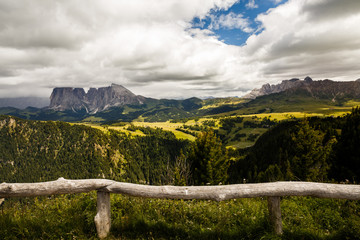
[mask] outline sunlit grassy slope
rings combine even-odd
[[[222,115],[235,114],[239,115],[243,115],[263,113],[282,113],[297,112],[309,114],[329,115],[329,116],[333,115],[337,116],[346,113],[350,112],[353,107],[360,105],[360,103],[358,100],[350,99],[344,99],[340,101],[334,101],[327,99],[314,98],[310,96],[306,95],[299,94],[291,95],[283,93],[279,94],[273,94],[265,96],[258,97],[257,99],[247,102],[237,106],[237,108],[232,111],[220,114]]]
[[[168,121],[166,122],[135,122],[127,123],[123,126],[105,126],[97,124],[91,123],[76,123],[78,124],[82,124],[96,128],[103,131],[107,131],[110,129],[120,131],[135,136],[145,136],[145,134],[138,130],[134,131],[130,131],[126,129],[132,125],[136,126],[145,127],[155,128],[159,128],[163,130],[173,132],[177,138],[182,139],[186,139],[192,141],[196,138],[195,137],[189,134],[184,133],[180,131],[175,130],[183,124],[179,123],[171,123]]]
[[[226,105],[234,105],[244,103],[249,101],[250,100],[240,98],[230,97],[228,98],[220,98],[208,99],[203,101],[203,107],[200,109],[210,109],[220,107]]]
[[[203,126],[204,121],[214,121],[216,126],[212,129],[218,129],[219,133],[228,134],[226,144],[227,146],[237,148],[244,148],[252,146],[255,142],[255,140],[268,130],[268,128],[248,128],[244,127],[244,123],[235,124],[234,128],[230,132],[226,132],[221,129],[220,120],[226,118],[243,117],[243,121],[258,122],[265,118],[269,119],[276,122],[297,118],[312,117],[341,116],[349,112],[346,111],[339,111],[328,115],[320,113],[293,112],[275,113],[264,113],[244,115],[220,116],[214,116],[210,117],[193,119],[189,120],[184,123],[176,123],[168,121],[166,122],[140,122],[136,121],[129,123],[124,123],[124,126],[110,126],[91,123],[77,123],[86,125],[105,131],[111,129],[127,133],[133,136],[145,136],[145,134],[139,130],[133,131],[126,130],[131,125],[142,127],[159,128],[163,130],[172,132],[178,138],[192,141],[195,140],[195,135],[201,131],[189,130],[193,135],[177,130],[185,126]],[[232,140],[237,134],[245,134],[246,136],[233,140]],[[248,140],[249,135],[258,135],[254,140]]]

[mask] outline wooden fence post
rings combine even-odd
[[[97,213],[94,219],[95,222],[98,235],[99,238],[102,239],[107,237],[110,231],[111,225],[111,219],[110,198],[110,193],[107,192],[97,191]]]
[[[270,222],[272,226],[274,231],[277,235],[281,235],[283,233],[282,226],[281,210],[280,205],[280,197],[268,197],[268,206],[269,212]]]

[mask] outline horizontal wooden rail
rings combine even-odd
[[[290,196],[311,196],[321,198],[330,198],[356,200],[360,200],[360,185],[319,183],[309,182],[277,182],[265,183],[243,184],[224,185],[208,186],[156,186],[127,183],[104,179],[68,180],[61,178],[55,181],[32,183],[0,183],[0,198],[42,196],[51,195],[89,192],[94,190],[112,193],[124,194],[138,197],[155,198],[182,199],[197,199],[214,200],[218,201],[241,198],[267,197]]]
[[[81,193],[95,190],[98,191],[98,212],[95,218],[98,234],[100,238],[106,237],[109,232],[111,224],[110,215],[110,193],[124,194],[137,197],[179,199],[201,199],[221,201],[225,200],[243,198],[268,197],[268,203],[271,222],[273,222],[275,233],[282,234],[280,203],[280,197],[285,196],[309,196],[321,198],[330,198],[356,200],[360,200],[360,185],[336,184],[305,182],[281,182],[246,184],[223,185],[211,186],[152,186],[120,182],[104,179],[68,180],[60,178],[55,181],[32,183],[0,183],[0,198],[19,197],[30,197],[60,194]]]

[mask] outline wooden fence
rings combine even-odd
[[[244,198],[267,197],[270,221],[276,234],[282,234],[282,225],[280,205],[280,197],[287,196],[309,196],[323,198],[330,198],[356,200],[360,200],[360,185],[334,184],[307,182],[280,182],[249,184],[220,185],[214,186],[152,186],[120,182],[104,179],[68,180],[61,178],[55,181],[32,183],[4,183],[0,184],[0,198],[21,197],[32,197],[59,194],[82,193],[97,190],[97,213],[94,220],[99,238],[105,238],[109,234],[111,225],[110,206],[110,193],[123,194],[139,197],[154,198],[181,199],[199,199],[220,201],[232,199]]]

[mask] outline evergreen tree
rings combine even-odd
[[[180,156],[176,158],[175,162],[174,171],[174,185],[183,186],[189,185],[190,181],[191,173],[190,165],[187,159],[182,150],[180,152]]]
[[[342,180],[348,179],[352,181],[359,181],[360,177],[360,108],[358,107],[353,109],[351,114],[347,115],[345,118],[346,120],[341,130],[341,135],[337,147],[335,164],[337,168],[337,173],[338,177]]]
[[[324,181],[327,175],[329,168],[328,160],[332,150],[332,146],[337,141],[334,138],[323,144],[325,133],[310,126],[308,121],[309,120],[305,119],[298,124],[296,132],[292,134],[293,150],[294,155],[290,162],[290,169],[286,170],[292,173],[287,172],[286,174],[289,176],[293,175],[296,179],[293,180],[320,181]]]
[[[206,131],[208,132],[203,132],[198,136],[193,144],[191,149],[189,158],[193,174],[193,178],[195,185],[202,185],[209,184],[213,185],[226,182],[228,177],[227,171],[229,166],[229,160],[226,148],[222,144],[221,140],[214,134],[213,130]]]
[[[261,172],[257,177],[260,181],[261,182],[265,182],[269,181],[272,182],[276,181],[283,180],[283,175],[278,165],[270,165],[266,170],[265,172]]]

